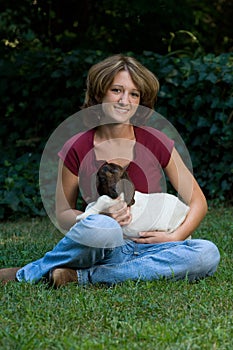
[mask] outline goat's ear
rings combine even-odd
[[[132,205],[134,202],[135,186],[134,188],[133,182],[127,179],[119,179],[121,180],[117,182],[116,186],[116,190],[119,196],[123,191],[124,195],[124,199],[128,206]]]
[[[121,175],[121,181],[120,179],[122,189],[124,193],[125,197],[125,201],[127,204],[127,206],[130,206],[134,204],[135,202],[134,198],[135,192],[135,187],[132,181],[127,172],[128,171],[124,171]]]
[[[127,190],[125,194],[125,201],[127,204],[127,206],[132,206],[135,202],[134,196],[135,194],[135,189],[133,185],[131,188],[127,188]]]

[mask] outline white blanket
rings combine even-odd
[[[135,203],[131,207],[132,220],[130,224],[122,227],[124,235],[127,237],[139,237],[139,232],[146,231],[165,231],[172,232],[180,226],[185,219],[190,208],[175,196],[167,193],[156,193],[146,194],[136,191],[135,192]],[[85,218],[90,215],[103,212],[115,203],[117,199],[113,199],[106,195],[104,195],[99,197],[97,201],[89,204],[86,209],[85,212],[77,216],[76,219],[78,221]],[[123,200],[123,194],[121,196]]]

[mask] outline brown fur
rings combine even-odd
[[[135,189],[133,184],[126,170],[120,166],[114,163],[104,163],[100,168],[97,173],[96,182],[97,190],[100,195],[107,195],[114,199],[118,197],[123,191],[124,194],[124,199],[128,206],[133,205],[135,201],[134,198]]]

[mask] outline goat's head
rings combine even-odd
[[[126,170],[120,166],[114,163],[104,163],[99,169],[97,173],[96,182],[97,190],[100,195],[107,195],[114,199],[118,197],[122,192],[124,195],[124,199],[128,206],[133,205],[135,201],[134,199],[135,187]]]

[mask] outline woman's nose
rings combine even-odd
[[[127,92],[125,92],[127,91],[123,92],[120,98],[119,102],[123,104],[128,104],[129,102],[129,96]]]

